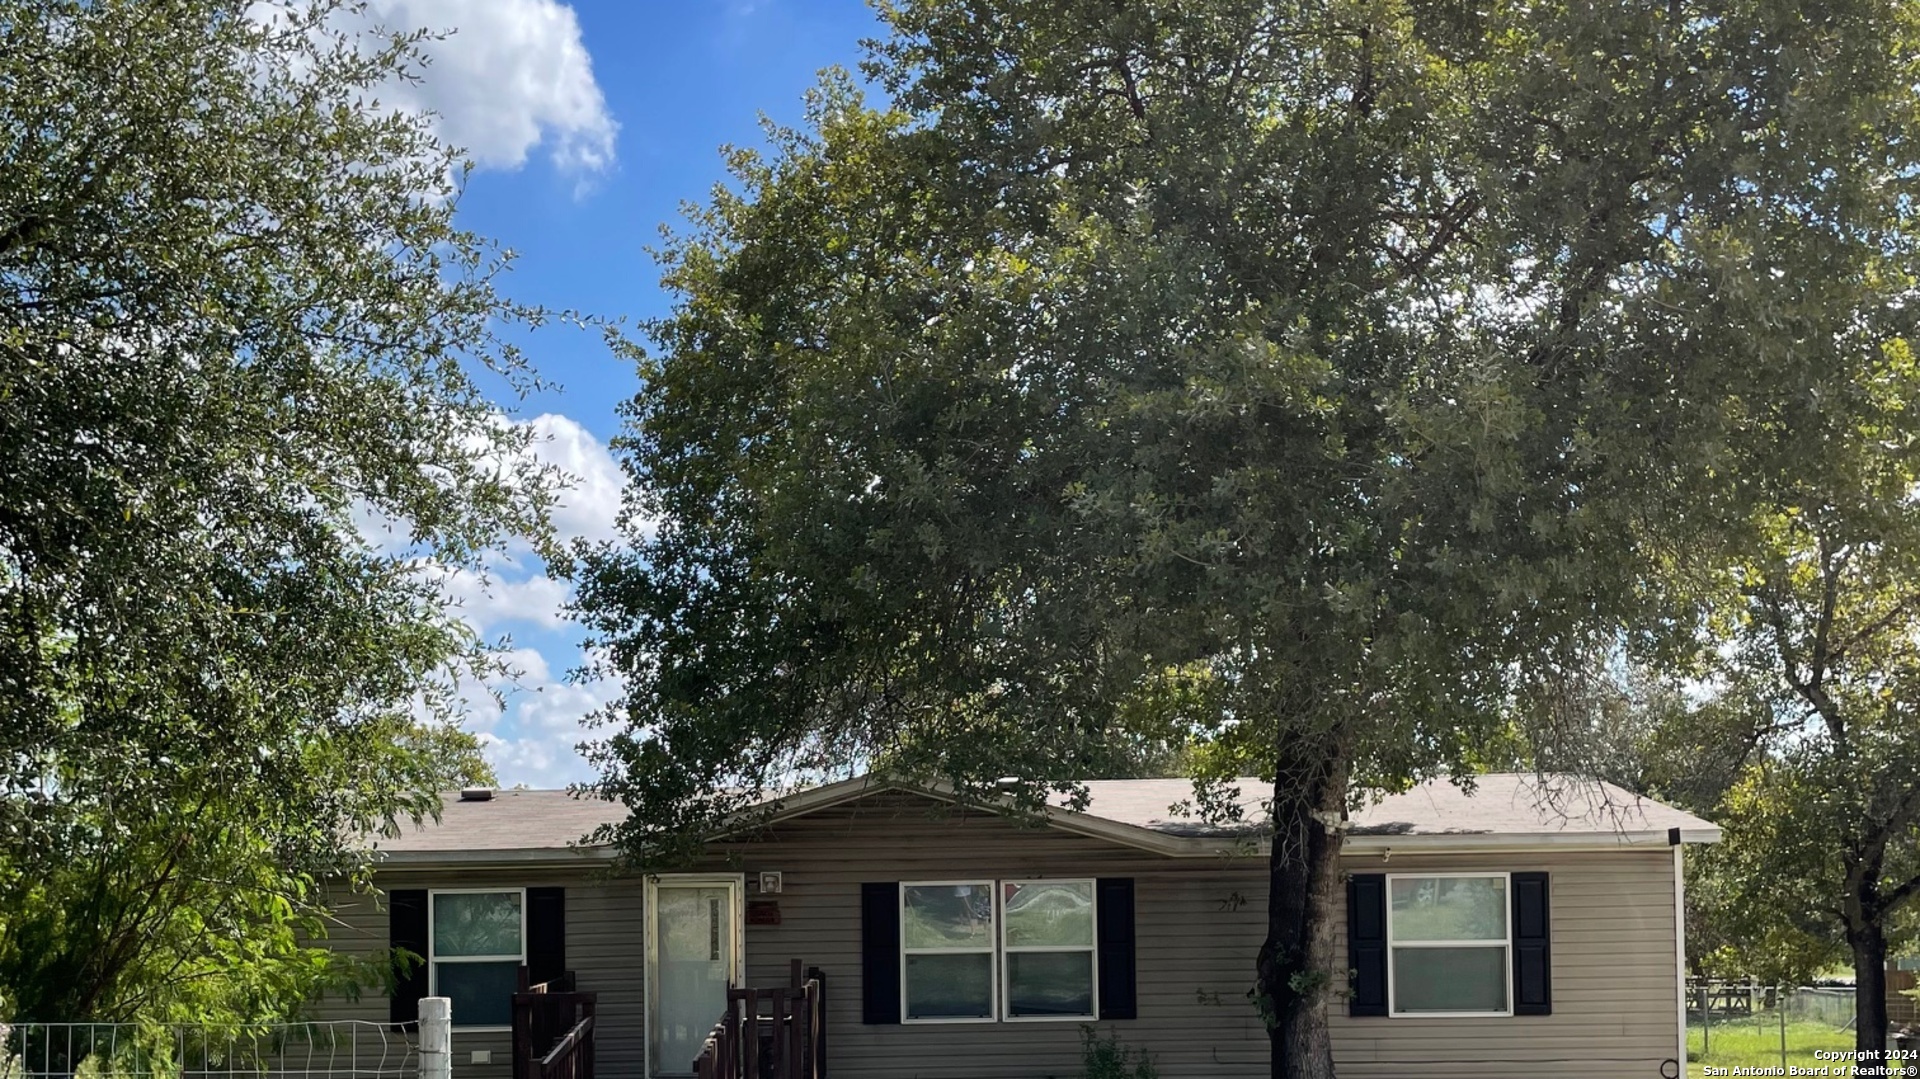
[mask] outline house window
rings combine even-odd
[[[464,1028],[485,1027],[509,1028],[511,1024],[511,996],[517,991],[519,969],[525,961],[525,906],[523,889],[433,891],[430,895],[430,994],[450,998],[453,1025]]]
[[[1094,886],[1092,880],[1003,882],[1002,891],[1005,1018],[1094,1018],[1095,952]]]
[[[994,883],[990,881],[902,884],[903,1018],[908,1021],[977,1021],[993,1019],[997,1011],[994,990],[995,930]]]
[[[1095,909],[1093,880],[974,881],[914,882],[901,884],[902,1015],[905,1022],[989,1022],[998,1020],[1089,1019],[1095,1016]]]
[[[1506,874],[1456,874],[1452,875],[1389,875],[1387,933],[1389,952],[1389,997],[1392,1015],[1511,1015],[1511,977],[1508,881]]]

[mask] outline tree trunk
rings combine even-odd
[[[1257,992],[1270,1039],[1272,1079],[1334,1079],[1326,1006],[1334,978],[1334,926],[1342,896],[1339,860],[1342,833],[1325,823],[1343,818],[1346,793],[1345,762],[1336,754],[1316,760],[1300,760],[1291,769],[1283,757],[1275,789],[1273,842],[1269,862],[1268,932],[1257,961]]]
[[[1887,955],[1887,944],[1881,918],[1870,908],[1860,909],[1859,900],[1850,900],[1849,922],[1848,941],[1852,955],[1856,992],[1856,1050],[1863,1054],[1859,1063],[1864,1066],[1882,1062],[1885,1054],[1889,1024],[1885,970]]]

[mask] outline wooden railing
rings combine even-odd
[[[574,991],[575,979],[571,970],[546,983],[527,985],[525,967],[520,968],[523,988],[512,997],[512,1079],[594,1079],[594,1038],[597,993]]]
[[[789,986],[766,989],[728,989],[726,1010],[707,1038],[692,1067],[697,1079],[826,1079],[825,977],[818,967],[807,970],[803,978],[801,961],[792,960]]]

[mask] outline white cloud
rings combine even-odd
[[[603,172],[614,163],[617,125],[609,114],[573,9],[554,0],[371,0],[365,15],[370,23],[391,31],[427,30],[451,36],[423,43],[423,51],[431,61],[417,82],[392,84],[385,93],[402,108],[436,113],[441,137],[465,149],[481,167],[517,169],[535,147],[545,147],[550,160],[560,171],[580,175]]]
[[[353,524],[377,550],[406,558],[413,551],[416,568],[437,583],[451,611],[485,639],[527,628],[540,647],[517,647],[500,655],[512,674],[482,678],[462,673],[446,686],[462,726],[478,735],[503,784],[555,787],[593,779],[594,771],[574,747],[591,736],[583,721],[618,694],[617,682],[573,684],[564,675],[578,660],[578,632],[562,615],[570,595],[566,583],[540,572],[539,560],[523,542],[487,554],[483,567],[454,567],[418,556],[408,539],[409,531],[365,505],[353,506]],[[497,422],[522,424],[532,436],[525,452],[564,474],[552,520],[561,539],[616,540],[623,476],[606,445],[577,422],[561,414],[544,414],[529,420],[511,420],[502,414]]]
[[[462,568],[447,570],[442,581],[442,589],[456,613],[483,636],[504,625],[523,623],[545,628],[558,628],[564,624],[561,608],[569,597],[568,586],[552,577],[541,575],[518,581],[508,581]]]
[[[591,736],[583,721],[617,695],[618,683],[605,681],[576,685],[555,674],[555,665],[538,649],[522,647],[499,654],[508,672],[483,680],[463,673],[450,687],[457,700],[458,724],[476,735],[504,787],[523,783],[536,788],[554,788],[595,778],[594,770],[575,748]]]
[[[603,442],[566,415],[544,414],[529,422],[535,434],[531,452],[540,460],[566,473],[565,490],[560,492],[553,518],[556,530],[562,539],[583,538],[594,541],[616,539],[624,476]]]
[[[516,464],[546,467],[557,500],[552,513],[555,532],[562,541],[578,538],[599,541],[619,539],[618,524],[625,477],[604,442],[572,418],[551,412],[526,420],[517,420],[502,412],[494,412],[481,421],[502,427],[519,426],[529,435]],[[350,506],[351,523],[370,547],[384,554],[403,554],[416,549],[409,523],[390,517],[363,500]],[[488,441],[476,430],[463,441],[466,452],[476,456],[479,469],[510,477],[522,470],[503,464]],[[510,568],[521,565],[517,556],[527,549],[523,543],[511,543],[501,563]]]
[[[521,678],[519,691],[509,693],[508,706],[512,730],[488,737],[486,751],[502,783],[509,786],[522,782],[534,787],[556,787],[593,779],[594,769],[576,750],[576,746],[590,736],[582,721],[617,695],[618,687],[609,681],[582,685],[550,680],[536,686],[530,675]]]

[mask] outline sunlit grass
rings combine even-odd
[[[1697,1023],[1690,1023],[1688,1030],[1688,1076],[1702,1076],[1705,1064],[1720,1067],[1762,1067],[1786,1065],[1814,1066],[1832,1063],[1814,1057],[1815,1050],[1851,1050],[1854,1043],[1853,1033],[1821,1022],[1789,1020],[1785,1029],[1787,1050],[1783,1061],[1781,1050],[1781,1029],[1777,1013],[1762,1012],[1755,1015],[1736,1018],[1716,1019],[1709,1034]]]

